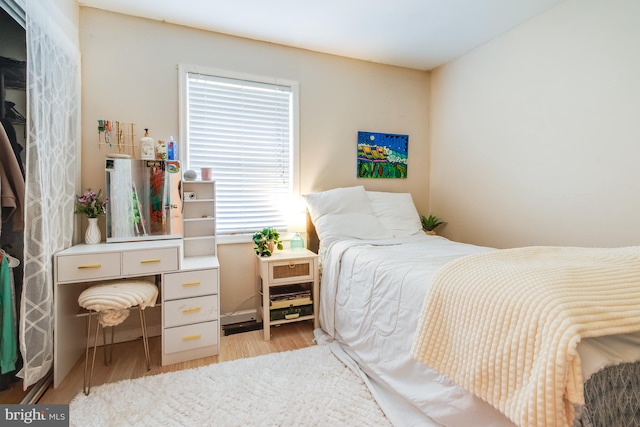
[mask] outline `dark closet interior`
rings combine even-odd
[[[26,139],[26,32],[13,18],[0,7],[0,121],[10,142],[11,148],[19,167],[19,172],[8,172],[6,166],[7,156],[3,155],[0,166],[4,175],[0,190],[3,197],[8,189],[7,181],[18,179],[16,175],[22,174],[23,188],[25,175],[24,162]],[[0,231],[0,246],[3,258],[18,260],[20,264],[9,269],[12,280],[11,286],[5,286],[5,282],[0,288],[0,300],[5,302],[10,301],[14,308],[13,319],[16,333],[15,342],[18,346],[18,321],[23,272],[23,249],[24,229],[13,225],[3,203],[2,210],[2,227]],[[0,403],[20,403],[24,394],[21,381],[16,375],[23,365],[18,347],[15,362],[15,368],[9,369],[6,364],[7,354],[0,354],[0,358],[3,362],[3,368],[0,374]],[[4,302],[0,307],[3,313],[9,308]],[[5,315],[2,320],[7,321]]]

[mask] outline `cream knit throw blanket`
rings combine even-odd
[[[436,274],[431,288],[426,297],[411,351],[414,358],[438,370],[498,409],[519,426],[571,426],[574,417],[572,403],[584,404],[580,360],[575,348],[582,338],[634,332],[640,330],[640,247],[607,249],[546,247],[527,247],[486,252],[461,258],[446,265]]]

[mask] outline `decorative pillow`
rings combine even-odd
[[[338,188],[321,192],[303,195],[318,236],[322,240],[334,238],[379,239],[393,237],[374,214],[369,198],[363,186]]]
[[[390,231],[394,237],[405,237],[420,233],[422,232],[422,226],[419,214],[413,201],[410,193],[375,192],[371,191],[365,191],[370,200],[373,211],[384,227]]]

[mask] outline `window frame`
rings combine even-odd
[[[190,64],[178,64],[179,118],[179,138],[178,142],[179,156],[184,170],[189,169],[187,153],[188,138],[187,133],[188,128],[187,117],[188,110],[187,101],[187,83],[188,73],[196,73],[238,80],[251,81],[259,83],[286,86],[291,87],[291,155],[292,161],[290,174],[291,173],[292,202],[300,195],[300,154],[299,131],[299,85],[297,81],[223,69]],[[221,244],[230,243],[251,242],[252,233],[241,232],[229,235],[218,235],[217,241]]]

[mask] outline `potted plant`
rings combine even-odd
[[[275,228],[267,227],[253,234],[253,242],[257,245],[254,249],[257,254],[262,257],[268,257],[272,255],[276,248],[280,250],[284,249],[281,241],[279,232]]]
[[[436,216],[431,214],[427,217],[421,214],[421,221],[423,230],[429,235],[436,235],[435,228],[446,223]]]

